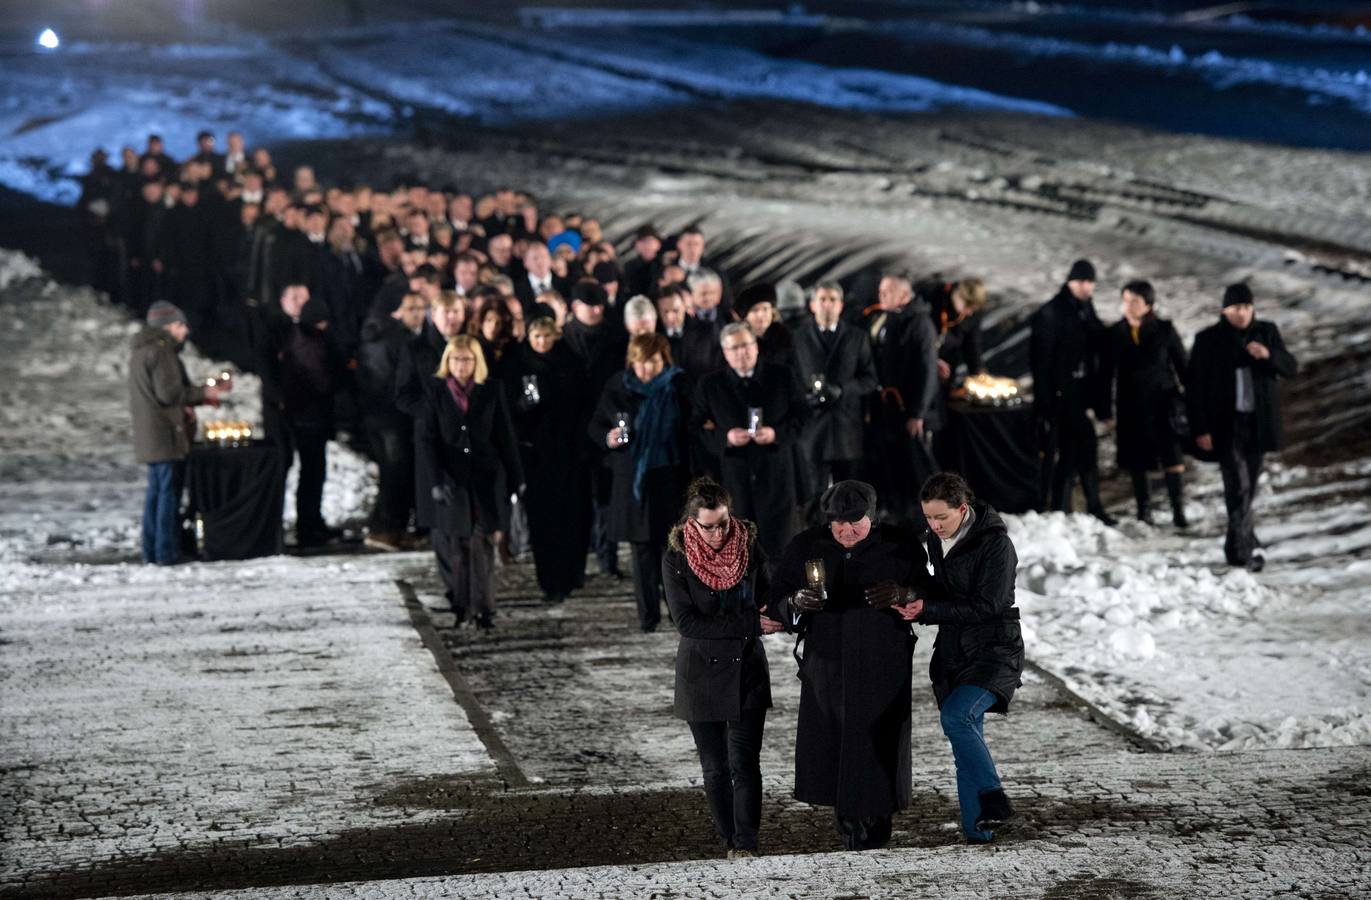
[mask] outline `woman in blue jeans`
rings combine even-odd
[[[921,623],[940,626],[929,671],[943,728],[954,754],[962,830],[968,843],[983,844],[992,840],[994,826],[1014,815],[983,737],[985,712],[1006,712],[1022,673],[1023,651],[1018,609],[1013,606],[1017,556],[1001,517],[989,505],[976,501],[964,478],[953,473],[940,473],[927,480],[921,491],[922,510],[929,527],[926,543],[935,583],[928,596],[909,605],[907,616]]]

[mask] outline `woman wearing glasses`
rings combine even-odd
[[[754,524],[730,515],[730,493],[709,478],[701,478],[689,485],[683,517],[670,533],[662,568],[668,609],[681,636],[676,657],[674,713],[689,723],[701,761],[704,787],[716,832],[726,844],[728,858],[749,857],[757,854],[761,801],[760,749],[766,713],[771,704],[769,669],[760,638],[762,631],[758,605],[768,588],[764,554],[757,542]]]

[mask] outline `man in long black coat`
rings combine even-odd
[[[760,362],[756,338],[745,323],[735,323],[724,328],[721,341],[728,367],[703,379],[697,387],[694,415],[695,429],[703,429],[705,421],[714,423],[714,429],[703,431],[721,465],[722,483],[734,499],[733,512],[756,523],[759,542],[769,556],[777,555],[795,531],[796,501],[793,445],[801,435],[808,410],[795,373],[786,366]],[[760,412],[760,422],[750,422],[752,409]]]
[[[1229,564],[1260,570],[1265,558],[1257,552],[1252,504],[1264,453],[1282,449],[1282,434],[1277,377],[1294,377],[1298,367],[1274,323],[1254,319],[1253,293],[1246,284],[1229,285],[1224,294],[1222,320],[1197,334],[1192,350],[1187,377],[1187,394],[1191,431],[1201,450],[1215,453],[1222,470],[1228,519],[1225,554]]]
[[[773,632],[782,627],[801,636],[803,655],[800,663],[801,697],[796,745],[795,799],[811,804],[835,807],[838,830],[847,849],[878,849],[890,839],[892,815],[911,803],[911,699],[912,655],[916,640],[910,625],[891,606],[914,596],[910,588],[926,584],[926,557],[915,535],[896,526],[873,524],[877,492],[864,482],[843,481],[828,489],[820,504],[828,524],[804,530],[791,541],[774,565],[764,631]],[[822,561],[821,589],[807,571],[811,560]]]
[[[794,349],[799,375],[806,387],[810,416],[802,436],[802,444],[816,494],[810,500],[810,519],[815,520],[819,495],[832,483],[852,478],[863,456],[863,420],[866,400],[878,385],[869,339],[857,328],[841,321],[843,290],[837,283],[821,283],[815,289],[809,305],[813,317],[793,330]]]
[[[1070,511],[1070,489],[1073,478],[1079,476],[1089,513],[1109,525],[1115,524],[1114,519],[1105,512],[1099,494],[1097,438],[1088,411],[1097,411],[1104,405],[1098,358],[1104,330],[1092,302],[1096,273],[1090,261],[1082,259],[1072,265],[1066,281],[1056,295],[1033,314],[1030,323],[1030,365],[1033,376],[1033,409],[1040,433],[1041,478],[1040,499],[1044,510]]]

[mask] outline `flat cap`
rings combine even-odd
[[[857,522],[864,517],[874,517],[876,509],[877,495],[874,487],[865,482],[854,480],[844,480],[836,483],[825,491],[820,500],[821,512],[827,521]]]

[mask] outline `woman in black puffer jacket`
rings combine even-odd
[[[705,791],[717,833],[726,842],[728,857],[753,856],[757,853],[762,789],[759,756],[766,713],[772,702],[766,654],[760,642],[762,628],[758,605],[769,590],[765,557],[756,539],[755,525],[730,515],[731,498],[726,490],[706,477],[689,485],[683,518],[670,533],[661,568],[668,608],[681,637],[676,656],[675,714],[689,723],[701,761]]]
[[[968,843],[989,843],[996,823],[1013,815],[982,734],[985,712],[1006,712],[1022,673],[1024,651],[1014,594],[1017,557],[1002,519],[989,505],[977,502],[964,479],[950,472],[930,477],[921,490],[922,509],[930,530],[926,542],[935,582],[929,597],[915,601],[918,622],[940,626],[929,671],[943,728],[954,754],[962,828]]]

